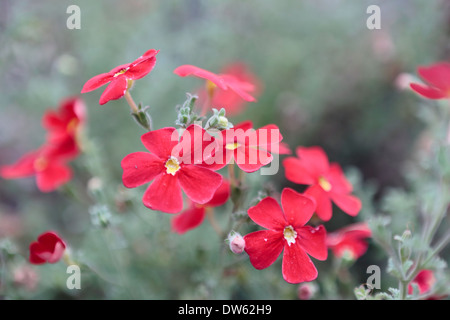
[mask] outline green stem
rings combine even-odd
[[[131,109],[133,113],[138,114],[139,110],[132,97],[129,91],[130,90],[126,90],[126,91],[124,96]]]

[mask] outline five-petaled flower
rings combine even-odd
[[[78,136],[85,120],[85,106],[82,100],[78,98],[68,98],[62,102],[58,110],[54,111],[50,110],[45,113],[42,121],[44,128],[48,129],[46,142],[36,150],[27,153],[20,158],[13,164],[0,167],[0,176],[6,179],[15,179],[36,176],[36,182],[39,189],[43,192],[50,192],[71,180],[72,175],[72,171],[67,162],[75,157],[79,154],[80,150],[78,142]]]
[[[270,124],[255,130],[251,121],[245,121],[229,129],[221,131],[217,139],[219,147],[215,155],[219,166],[223,167],[228,164],[234,161],[240,169],[246,172],[253,172],[270,163],[273,159],[272,153],[286,153],[290,151],[285,146],[281,144],[282,136],[279,129],[276,125]]]
[[[134,80],[140,79],[147,75],[154,67],[156,63],[156,56],[160,50],[150,49],[137,59],[130,63],[121,65],[106,73],[103,73],[93,77],[84,84],[81,93],[84,93],[92,91],[108,83],[109,84],[101,95],[99,102],[100,105],[105,104],[111,100],[121,99],[130,88]]]
[[[355,260],[362,256],[368,249],[368,245],[367,238],[371,237],[371,231],[366,222],[352,224],[333,232],[328,233],[327,238],[327,245],[332,251],[335,256],[339,258],[343,258],[351,260]]]
[[[207,70],[191,65],[183,65],[178,67],[174,71],[174,73],[181,77],[194,76],[207,80],[207,86],[208,94],[212,97],[214,93],[215,88],[217,87],[222,90],[231,90],[244,100],[248,102],[255,102],[256,98],[252,95],[255,90],[255,84],[245,81],[244,81],[232,74],[216,74]]]
[[[356,216],[359,212],[361,208],[361,201],[356,197],[351,194],[353,187],[346,178],[339,164],[335,163],[330,164],[327,156],[321,147],[313,146],[315,147],[298,147],[296,150],[297,157],[289,157],[283,160],[283,165],[285,169],[285,175],[287,179],[295,183],[300,184],[309,185],[305,193],[315,198],[317,205],[316,213],[321,220],[326,221],[330,220],[332,216],[332,201],[344,212],[352,216]]]
[[[59,261],[63,256],[65,252],[66,248],[66,244],[59,235],[55,232],[51,231],[47,231],[39,236],[36,241],[32,242],[29,247],[29,263],[34,264],[55,263]]]
[[[183,200],[182,191],[195,203],[204,204],[211,200],[215,192],[222,183],[222,176],[214,171],[216,166],[209,161],[217,145],[214,138],[198,125],[191,125],[183,133],[180,140],[176,128],[168,127],[148,132],[141,136],[141,141],[150,152],[137,152],[127,155],[122,161],[123,174],[122,179],[126,188],[133,188],[153,181],[143,195],[143,204],[149,208],[169,213],[177,213],[183,209]]]
[[[207,209],[221,206],[227,202],[230,196],[230,184],[228,180],[224,179],[221,185],[216,191],[212,199],[204,204],[200,204],[192,202],[188,209],[183,211],[172,219],[172,230],[178,234],[182,234],[199,226],[203,222],[205,215]]]
[[[306,225],[315,211],[315,200],[307,195],[303,195],[289,188],[284,188],[281,195],[281,207],[273,197],[267,197],[248,210],[249,217],[257,224],[268,229],[253,232],[244,236],[245,242],[245,250],[249,256],[251,264],[257,269],[265,269],[274,263],[283,250],[282,273],[285,280],[290,283],[297,283],[315,280],[319,273],[308,255],[320,260],[327,259],[326,231],[322,224],[316,228]]]
[[[450,63],[446,62],[438,62],[429,66],[421,66],[417,68],[417,72],[426,83],[425,84],[417,83],[411,83],[410,86],[413,90],[422,96],[431,99],[441,99],[450,98]]]

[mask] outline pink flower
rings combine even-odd
[[[197,125],[191,125],[183,133],[179,142],[178,133],[175,128],[168,127],[146,133],[140,139],[149,152],[137,152],[127,155],[122,161],[123,174],[122,179],[126,188],[134,188],[153,181],[144,194],[143,199],[144,205],[151,209],[171,213],[180,212],[183,208],[183,200],[182,191],[195,203],[204,204],[211,200],[215,192],[222,183],[222,176],[214,171],[214,166],[208,163],[216,146],[215,140],[204,129]]]
[[[355,260],[362,256],[366,252],[368,247],[367,238],[371,236],[371,231],[366,223],[355,223],[331,233],[328,233],[327,239],[327,243],[328,247],[332,250],[335,256],[340,258],[345,257]]]
[[[432,270],[428,270],[424,269],[426,270],[421,270],[417,275],[412,281],[408,287],[408,294],[412,294],[413,292],[413,288],[411,284],[415,282],[418,286],[419,290],[419,294],[424,294],[426,293],[432,288],[436,281]]]
[[[320,260],[327,259],[326,230],[322,225],[315,228],[305,225],[311,218],[315,210],[315,201],[311,197],[300,194],[286,187],[281,194],[281,208],[277,201],[271,197],[266,198],[248,210],[249,217],[257,224],[268,229],[254,232],[244,236],[245,244],[245,250],[249,256],[251,264],[257,269],[263,269],[272,265],[283,251],[282,271],[283,277],[288,283],[297,283],[311,281],[317,278],[318,272],[308,255]]]
[[[446,62],[438,62],[429,66],[421,66],[417,68],[418,74],[425,80],[426,84],[412,83],[411,82],[410,86],[414,91],[423,96],[429,99],[439,99],[450,98],[450,63]]]
[[[220,89],[225,91],[227,90],[231,90],[241,98],[246,101],[251,102],[255,102],[256,98],[251,94],[255,90],[255,86],[251,83],[243,81],[234,75],[230,74],[216,74],[204,69],[191,65],[183,65],[178,67],[174,71],[174,73],[181,77],[192,76],[198,77],[209,81],[208,83],[210,88],[216,86]]]
[[[199,226],[203,222],[207,208],[212,208],[221,206],[227,202],[230,196],[230,184],[228,180],[224,179],[221,185],[215,192],[212,199],[206,203],[204,205],[192,202],[191,203],[190,207],[182,212],[178,215],[172,219],[172,230],[180,234],[184,233]]]
[[[81,93],[84,93],[92,91],[108,83],[110,83],[100,97],[99,104],[102,105],[112,100],[118,99],[122,98],[130,87],[133,81],[140,79],[147,75],[154,67],[156,63],[156,55],[158,54],[159,50],[150,49],[140,57],[131,63],[121,65],[108,72],[97,75],[86,82],[83,87]]]
[[[329,163],[328,158],[322,148],[317,147],[298,147],[296,150],[297,157],[289,157],[283,160],[283,165],[285,169],[285,175],[287,179],[295,183],[309,185],[305,193],[315,198],[317,205],[316,212],[320,219],[324,221],[330,220],[332,215],[332,201],[343,211],[352,216],[356,216],[359,212],[361,208],[361,201],[356,197],[351,194],[353,188],[346,178],[340,166],[336,163]]]
[[[62,239],[60,238],[58,234],[52,231],[47,231],[38,237],[37,241],[31,243],[29,247],[30,254],[29,259],[30,263],[34,264],[55,263],[59,261],[62,257],[66,249],[66,245]]]

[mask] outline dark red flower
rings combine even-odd
[[[270,163],[273,159],[272,153],[280,153],[286,150],[284,146],[280,147],[280,143],[283,138],[278,127],[272,124],[264,126],[259,129],[255,130],[251,121],[245,121],[232,128],[221,131],[217,140],[219,148],[215,155],[217,162],[223,167],[233,161],[237,164],[240,169],[246,172],[253,172]]]
[[[33,264],[55,263],[59,261],[62,257],[66,249],[66,245],[64,241],[60,238],[58,234],[52,231],[47,231],[38,237],[37,241],[31,243],[29,247],[30,254],[29,257],[29,262]]]
[[[216,191],[212,199],[204,204],[200,204],[192,202],[189,208],[185,210],[178,215],[172,219],[172,230],[180,234],[184,233],[199,226],[203,222],[207,208],[212,208],[220,206],[226,203],[229,198],[230,194],[230,184],[228,180],[224,179],[221,185]]]
[[[209,163],[214,150],[217,145],[214,138],[198,125],[191,125],[183,133],[180,140],[176,129],[170,127],[152,131],[142,135],[141,140],[144,145],[150,152],[137,152],[127,155],[122,161],[123,175],[122,179],[125,186],[129,188],[133,188],[153,181],[144,194],[143,199],[144,205],[151,209],[171,213],[176,213],[181,211],[183,207],[182,189],[193,202],[204,204],[211,200],[215,192],[222,183],[222,176],[214,171],[214,166]]]
[[[356,216],[359,212],[361,208],[361,201],[356,197],[351,194],[353,188],[346,178],[340,166],[336,163],[329,163],[327,156],[321,147],[298,147],[296,150],[297,157],[289,157],[283,160],[283,165],[285,169],[285,175],[287,179],[295,183],[309,185],[305,193],[315,198],[317,205],[316,213],[322,221],[327,221],[331,219],[332,213],[332,201],[343,211],[352,216]]]
[[[241,98],[246,101],[251,102],[257,101],[256,99],[252,94],[255,90],[255,85],[240,78],[239,78],[232,74],[216,74],[204,69],[191,65],[184,65],[177,67],[174,71],[174,73],[181,77],[194,76],[207,80],[209,85],[208,86],[209,88],[213,88],[216,86],[222,90],[226,91],[230,89]]]
[[[23,156],[14,164],[0,167],[0,176],[6,179],[12,179],[23,178],[32,176],[36,176],[36,182],[40,191],[45,192],[52,191],[71,180],[72,175],[72,171],[60,153],[60,149],[56,148],[52,146],[45,145],[38,150],[27,153]]]
[[[410,86],[414,91],[423,96],[429,99],[437,99],[450,98],[450,63],[446,62],[438,62],[429,66],[421,66],[417,68],[417,72],[426,83],[424,84],[415,83],[411,83]]]
[[[326,230],[322,225],[315,228],[305,225],[311,218],[315,210],[315,202],[313,198],[300,194],[286,187],[281,194],[281,208],[277,201],[271,197],[266,198],[248,210],[249,217],[257,224],[268,229],[254,232],[244,236],[245,244],[245,250],[249,256],[251,264],[257,269],[263,269],[272,265],[283,251],[282,271],[283,277],[288,283],[299,283],[316,279],[318,274],[317,270],[308,255],[320,260],[327,259]]]
[[[367,224],[368,223],[356,223],[333,232],[327,234],[327,246],[331,249],[335,256],[340,258],[345,257],[350,259],[355,260],[362,256],[367,250],[368,246],[367,238],[371,237],[371,231]]]
[[[154,67],[156,63],[156,55],[158,54],[159,50],[150,49],[140,57],[131,63],[121,65],[106,73],[100,74],[92,78],[85,83],[82,89],[81,93],[84,93],[92,91],[108,83],[110,83],[100,97],[99,104],[102,105],[108,102],[108,101],[122,98],[130,87],[133,81],[140,79],[147,75]]]
[[[58,149],[61,156],[65,155],[68,158],[73,158],[79,154],[79,134],[86,120],[86,108],[83,100],[77,97],[72,97],[62,101],[58,110],[49,110],[45,112],[42,120],[44,128],[48,130],[47,139],[47,143],[54,146]]]
[[[247,101],[242,98],[239,94],[232,90],[224,90],[219,87],[215,87],[212,99],[209,103],[213,108],[219,109],[224,108],[226,111],[227,116],[234,116],[239,114],[244,111],[245,106],[247,105]],[[260,81],[249,69],[244,63],[238,62],[226,65],[222,70],[220,74],[234,77],[241,82],[244,89],[254,97],[256,97],[260,94],[262,86]],[[200,105],[202,105],[208,101],[208,94],[207,89],[203,88],[198,91],[199,101]]]

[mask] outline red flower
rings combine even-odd
[[[28,153],[21,157],[15,164],[3,166],[0,169],[0,176],[6,179],[13,179],[36,176],[36,182],[40,191],[45,192],[52,191],[71,180],[72,175],[72,171],[66,164],[63,158],[60,156],[59,149],[45,145],[39,149]]]
[[[249,217],[257,224],[268,229],[250,233],[245,236],[245,250],[249,256],[251,264],[257,269],[265,269],[274,263],[283,250],[282,273],[285,280],[290,283],[299,283],[316,279],[318,272],[308,254],[319,260],[327,259],[326,230],[322,225],[316,228],[304,225],[309,221],[315,210],[315,200],[307,196],[300,194],[286,187],[282,192],[281,199],[282,209],[274,198],[270,197],[265,198],[255,206],[248,210]]]
[[[30,254],[29,258],[29,262],[33,264],[55,263],[59,261],[62,257],[66,248],[66,245],[62,239],[56,233],[51,231],[47,231],[38,237],[37,241],[31,243],[29,247]]]
[[[86,120],[86,108],[84,102],[80,99],[76,97],[63,100],[58,110],[48,110],[44,115],[42,120],[44,128],[48,129],[48,135],[47,140],[49,144],[58,146],[61,155],[65,155],[69,158],[73,158],[79,154],[79,134]]]
[[[210,104],[217,109],[225,108],[227,116],[235,116],[243,111],[247,101],[242,98],[239,94],[232,90],[224,90],[219,87],[214,89],[214,94]],[[244,88],[255,97],[260,93],[262,87],[259,80],[248,68],[244,63],[235,62],[237,63],[229,64],[222,69],[221,74],[230,76],[241,82]],[[202,89],[198,92],[200,105],[201,104],[208,100],[208,93],[206,89]]]
[[[211,200],[215,192],[222,183],[222,176],[212,170],[213,166],[209,165],[212,152],[216,147],[216,141],[204,129],[197,125],[191,125],[183,133],[179,142],[178,133],[175,128],[164,128],[146,133],[141,137],[141,141],[150,152],[137,152],[127,155],[122,161],[123,175],[122,179],[125,186],[131,189],[154,180],[143,195],[143,204],[151,209],[163,211],[169,213],[176,213],[182,210],[183,204],[182,189],[193,202],[204,204]]]
[[[101,96],[99,102],[100,106],[108,102],[108,101],[122,98],[130,87],[133,81],[140,79],[147,75],[154,67],[156,62],[156,56],[160,50],[149,50],[133,62],[128,64],[121,65],[106,73],[100,74],[87,81],[83,87],[81,93],[84,93],[92,91],[110,82]]]
[[[371,231],[366,223],[356,223],[336,231],[328,234],[327,239],[327,246],[333,251],[334,255],[340,258],[344,257],[348,257],[355,260],[362,256],[367,250],[368,246],[366,239],[371,236]]]
[[[181,77],[194,76],[208,80],[210,82],[207,82],[209,88],[215,88],[215,86],[225,91],[229,89],[235,93],[241,98],[246,101],[251,102],[255,102],[256,98],[252,96],[251,92],[255,91],[255,85],[249,82],[244,81],[234,75],[230,74],[216,74],[204,69],[191,65],[184,65],[177,67],[174,71],[174,73]]]
[[[230,183],[224,179],[220,187],[216,191],[212,199],[206,203],[204,205],[192,202],[189,208],[178,215],[172,219],[172,230],[180,234],[184,233],[199,226],[203,222],[205,215],[206,209],[220,206],[226,203],[229,198],[230,194]]]
[[[432,270],[428,270],[424,269],[426,270],[421,270],[417,275],[412,281],[408,287],[408,294],[412,294],[413,292],[413,288],[411,284],[415,283],[418,285],[419,289],[419,294],[423,294],[428,292],[432,287],[436,281]]]
[[[253,125],[251,121],[245,121],[228,130],[223,130],[217,139],[219,145],[219,149],[215,155],[217,159],[221,157],[219,161],[222,168],[233,160],[240,169],[246,172],[253,172],[270,163],[273,159],[272,153],[279,153],[287,151],[284,146],[280,147],[280,143],[282,139],[279,128],[274,124],[267,125],[257,130],[252,129]]]
[[[423,96],[430,99],[437,99],[450,98],[450,63],[446,62],[438,62],[429,66],[422,66],[417,68],[417,71],[421,77],[425,80],[426,84],[412,83],[411,82],[410,86],[414,91]]]
[[[352,216],[356,216],[359,212],[361,208],[361,200],[350,194],[353,188],[346,178],[340,166],[335,163],[329,163],[327,156],[321,147],[298,147],[296,150],[297,157],[289,157],[283,160],[283,164],[286,178],[294,183],[310,185],[305,193],[315,198],[317,205],[316,212],[320,219],[327,221],[331,219],[332,213],[332,201],[345,212]]]

